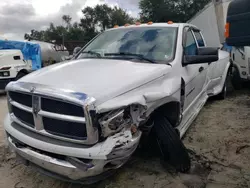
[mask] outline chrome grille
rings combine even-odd
[[[13,120],[20,121],[21,123],[31,130],[52,136],[57,136],[55,137],[63,140],[68,139],[72,141],[83,141],[87,139],[87,132],[85,119],[84,114],[84,109],[79,105],[74,104],[63,100],[46,98],[46,97],[35,94],[23,93],[19,92],[9,91],[8,93],[10,105],[10,112],[12,116],[14,116]]]

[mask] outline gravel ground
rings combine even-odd
[[[231,93],[227,100],[221,101],[213,100],[209,100],[185,136],[183,140],[192,158],[192,168],[189,174],[183,174],[177,173],[167,166],[163,164],[157,156],[143,155],[138,151],[129,162],[112,177],[92,186],[85,186],[66,183],[54,179],[37,173],[33,170],[17,163],[13,154],[7,153],[4,146],[3,125],[3,119],[7,110],[6,99],[4,95],[0,96],[0,161],[0,188],[52,188],[95,188],[143,188],[163,188],[167,187],[172,188],[235,188],[250,187],[250,123],[250,99],[249,95],[250,89],[244,89],[244,90]]]

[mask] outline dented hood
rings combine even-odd
[[[83,59],[62,63],[47,67],[41,70],[35,72],[27,76],[19,81],[25,82],[42,84],[56,88],[71,90],[75,92],[79,92],[84,93],[91,97],[94,97],[99,103],[104,102],[117,96],[136,88],[149,82],[164,75],[167,71],[167,69],[171,69],[171,67],[166,65],[160,64],[141,63],[123,60],[101,59]]]

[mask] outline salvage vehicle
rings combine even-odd
[[[7,50],[0,50],[0,93],[1,93],[5,92],[5,88],[6,86],[9,82],[17,80],[26,75],[30,72],[32,71],[32,62],[30,61],[25,60],[21,51],[16,49],[9,49]]]
[[[248,46],[242,47],[236,46],[238,47],[232,47],[231,55],[232,65],[231,78],[232,84],[235,89],[241,89],[244,82],[249,81],[250,81],[250,47]]]
[[[241,89],[243,82],[250,80],[250,31],[249,27],[250,19],[250,4],[248,0],[233,0],[229,5],[227,15],[226,31],[225,32],[226,41],[228,44],[233,46],[231,54],[231,58],[233,62],[232,72],[231,77],[232,75],[232,83],[235,89]]]
[[[105,31],[96,37],[76,54],[71,61],[53,65],[34,72],[16,82],[12,82],[6,87],[8,99],[9,112],[4,121],[6,136],[9,145],[23,161],[43,173],[63,180],[85,184],[93,183],[107,177],[128,161],[139,145],[141,138],[152,135],[157,143],[164,159],[178,171],[187,172],[190,168],[190,159],[187,151],[181,139],[210,96],[216,96],[222,99],[226,97],[227,88],[226,81],[230,64],[229,59],[229,53],[215,48],[206,46],[206,42],[199,29],[195,25],[171,22],[165,23],[151,23],[120,26]]]
[[[14,81],[19,79],[33,71],[40,69],[42,66],[46,66],[57,62],[61,62],[63,57],[69,55],[69,54],[65,47],[49,43],[38,41],[18,41],[0,40],[0,93],[5,92],[5,87],[10,81]]]
[[[250,46],[250,30],[249,26],[250,22],[250,5],[249,0],[233,0],[229,5],[228,7],[226,23],[225,32],[226,42],[228,45],[241,47],[244,46]]]
[[[207,4],[204,8],[188,21],[189,23],[197,26],[203,32],[204,36],[208,42],[207,45],[212,46],[221,46],[222,43],[226,50],[230,49],[231,55],[231,65],[230,76],[232,84],[235,89],[242,89],[242,83],[250,80],[250,43],[250,31],[249,27],[250,19],[250,5],[249,0],[213,0]]]

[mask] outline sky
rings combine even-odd
[[[118,6],[124,9],[131,15],[135,17],[138,16],[139,9],[138,4],[139,0],[0,0],[0,38],[12,40],[23,40],[24,33],[28,33],[32,29],[40,30],[48,27],[51,22],[57,25],[62,25],[62,15],[69,15],[72,17],[72,21],[79,21],[82,16],[81,10],[85,7],[89,6],[93,7],[98,4],[103,4],[105,3],[111,6]]]

